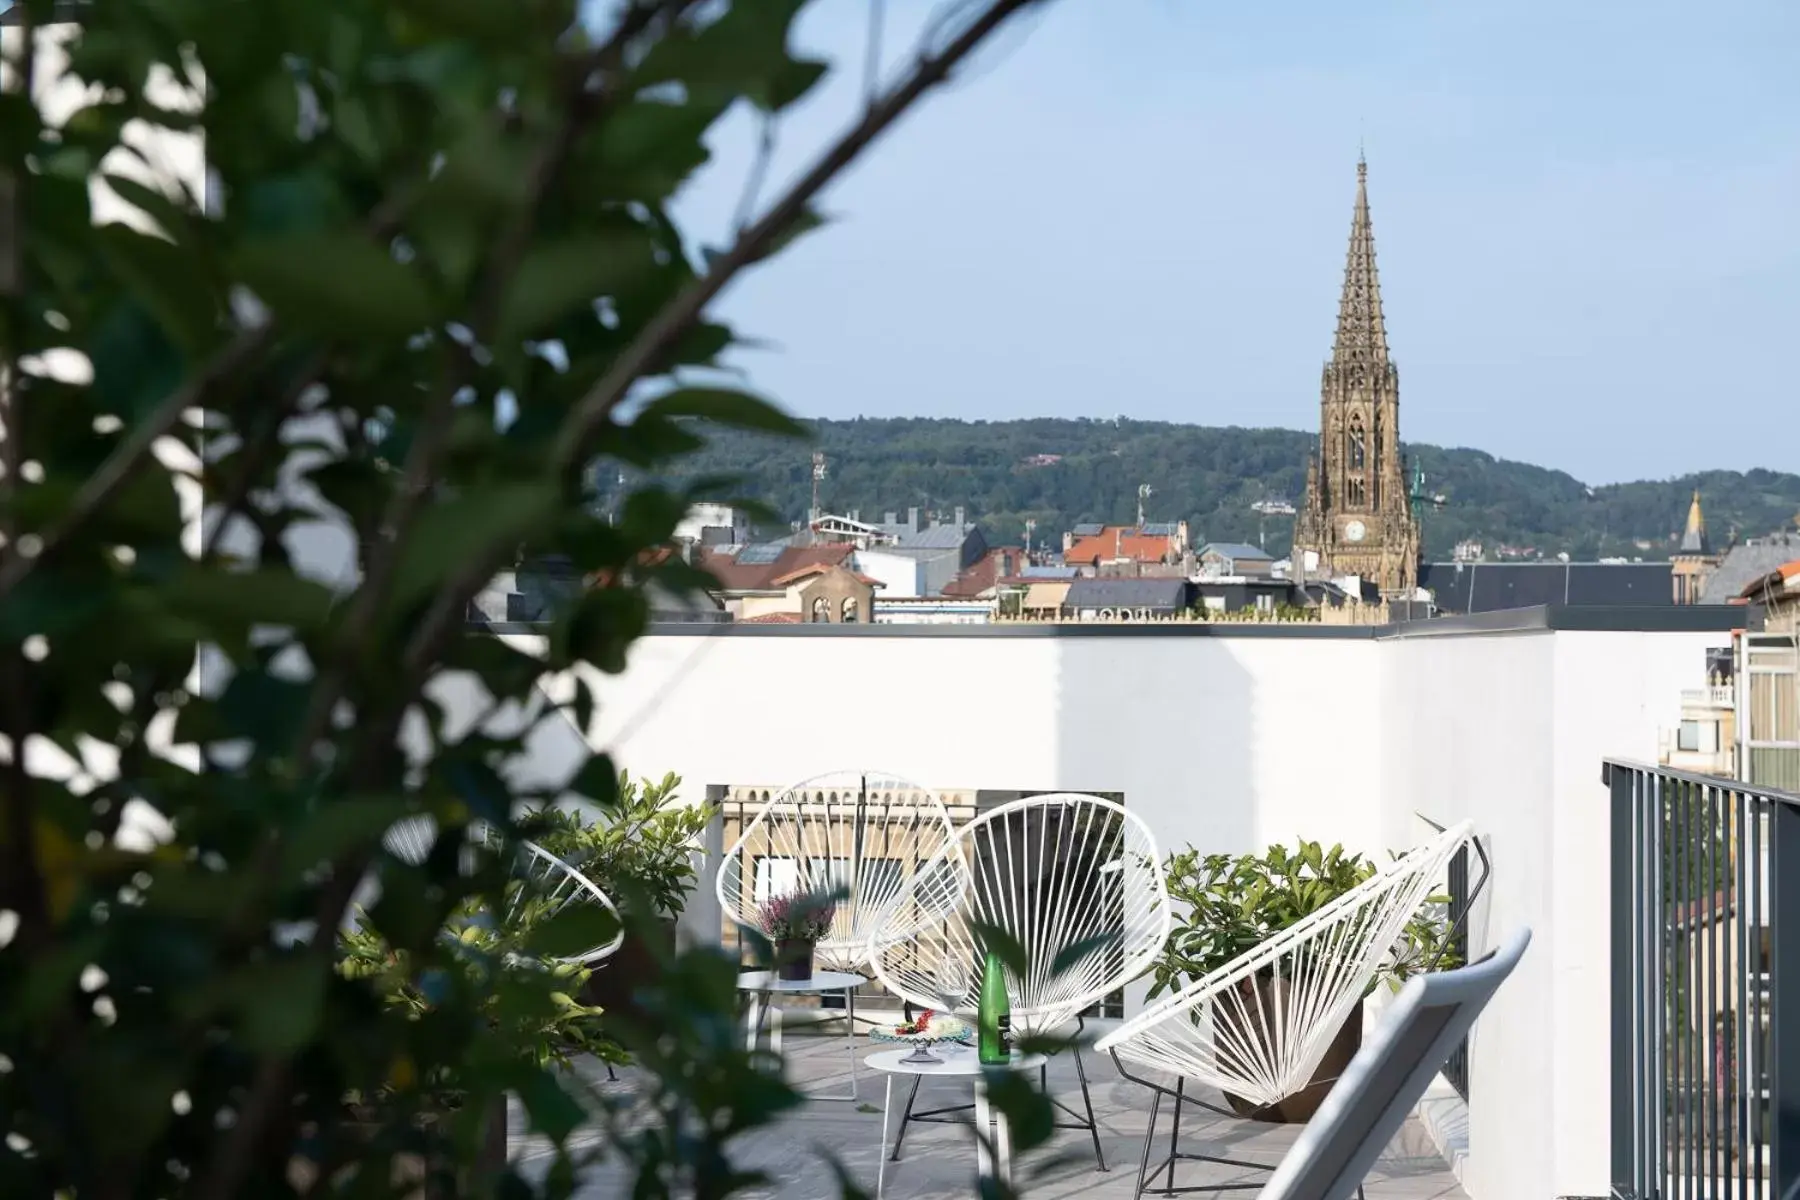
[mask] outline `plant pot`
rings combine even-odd
[[[814,952],[816,944],[812,940],[798,939],[782,939],[775,944],[777,978],[784,981],[806,981],[813,977]]]
[[[611,1013],[644,1019],[652,1016],[636,1000],[639,989],[660,982],[663,972],[661,964],[675,954],[677,919],[659,918],[642,928],[635,924],[628,924],[620,948],[605,961],[597,965],[582,989],[580,1001]]]
[[[1363,1031],[1363,1011],[1360,1004],[1353,1009],[1333,1039],[1306,1086],[1273,1104],[1261,1105],[1227,1091],[1224,1098],[1235,1113],[1246,1118],[1273,1123],[1302,1124],[1309,1121],[1360,1048]],[[1236,986],[1245,997],[1245,1006],[1251,1013],[1275,1011],[1277,998],[1284,1004],[1289,981],[1264,975],[1240,981]],[[1271,1039],[1279,1035],[1254,1021],[1251,1029],[1244,1029],[1238,1012],[1215,1008],[1214,1020],[1232,1025],[1236,1037],[1265,1049],[1271,1049]]]
[[[449,1193],[445,1191],[447,1181],[440,1175],[434,1175],[430,1163],[423,1155],[407,1153],[396,1154],[391,1161],[390,1185],[401,1191],[404,1200],[448,1200],[498,1176],[506,1167],[508,1159],[508,1130],[505,1106],[503,1102],[485,1119],[483,1145]],[[375,1112],[363,1106],[353,1106],[348,1119],[342,1127],[350,1136],[359,1140],[373,1140],[383,1127]],[[289,1165],[288,1180],[297,1190],[304,1191],[315,1186],[317,1173],[312,1163],[297,1159]],[[428,1129],[442,1118],[436,1113],[427,1113],[420,1118],[420,1127]]]

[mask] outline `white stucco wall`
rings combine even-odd
[[[1533,949],[1479,1026],[1473,1042],[1465,1187],[1478,1200],[1607,1194],[1609,1141],[1608,810],[1599,765],[1606,756],[1654,759],[1659,729],[1678,716],[1680,693],[1703,669],[1706,647],[1729,644],[1729,634],[1547,631],[1340,639],[1111,631],[1082,636],[928,636],[873,627],[848,636],[655,635],[637,645],[624,676],[599,682],[603,705],[588,736],[635,773],[679,772],[693,800],[711,783],[779,783],[842,767],[876,767],[935,787],[1117,791],[1148,821],[1162,846],[1237,852],[1302,835],[1378,854],[1416,841],[1425,825],[1474,818],[1493,860],[1493,878],[1470,926],[1474,953],[1521,923],[1534,929]]]
[[[1477,1027],[1471,1045],[1466,1189],[1478,1200],[1607,1195],[1610,1183],[1609,898],[1608,796],[1601,782],[1601,759],[1618,756],[1654,762],[1658,733],[1679,711],[1680,691],[1703,671],[1706,647],[1730,643],[1725,633],[1538,632],[1419,637],[1382,641],[1382,714],[1386,836],[1402,834],[1413,811],[1441,822],[1473,817],[1493,860],[1493,878],[1470,926],[1475,952],[1520,923],[1533,928],[1533,946]]]

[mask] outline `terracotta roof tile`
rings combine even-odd
[[[793,612],[773,612],[740,619],[739,623],[774,624],[803,623],[802,614]]]
[[[824,573],[836,567],[842,567],[841,563],[814,562],[801,567],[771,581],[771,586],[778,588],[787,586],[810,575]],[[859,582],[872,587],[885,586],[876,580],[844,567],[845,572]]]
[[[1023,553],[1016,547],[1002,547],[991,550],[942,588],[941,595],[951,598],[975,598],[994,588],[1001,578],[1023,565]]]
[[[1100,533],[1075,539],[1062,556],[1067,563],[1091,564],[1096,561],[1110,561],[1121,558],[1143,563],[1162,562],[1170,555],[1174,539],[1168,536],[1144,534],[1131,527],[1105,526]]]
[[[697,558],[696,565],[712,574],[719,582],[723,591],[734,592],[779,590],[776,580],[813,563],[843,565],[855,549],[847,543],[815,546],[788,546],[770,562],[740,563],[733,554],[724,553],[715,548],[704,548]]]

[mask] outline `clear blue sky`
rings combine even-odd
[[[1707,467],[1799,469],[1800,343],[1800,3],[1790,0],[1521,0],[1226,3],[1219,0],[1059,0],[986,51],[959,86],[936,95],[826,198],[838,222],[733,288],[721,311],[771,346],[738,357],[756,385],[802,415],[1098,416],[1313,429],[1349,228],[1358,140],[1367,143],[1372,208],[1391,345],[1401,370],[1403,434],[1410,440],[1465,446],[1568,470],[1590,482],[1666,476]],[[799,42],[841,62],[829,86],[783,122],[773,185],[850,116],[859,93],[867,0],[819,0],[801,24]],[[715,164],[681,204],[688,225],[710,241],[723,235],[751,154],[750,120],[733,118],[719,129]],[[893,65],[934,4],[889,0],[888,60]]]

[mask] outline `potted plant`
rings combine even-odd
[[[587,968],[543,957],[533,943],[534,931],[555,906],[529,900],[515,909],[505,926],[498,926],[471,905],[457,911],[431,952],[417,956],[395,950],[363,917],[339,936],[338,971],[347,978],[372,980],[388,1009],[426,1036],[453,993],[477,997],[492,1045],[521,1065],[571,1067],[576,1054],[614,1055],[596,1022],[601,1010],[574,999],[591,972]],[[409,1128],[425,1135],[424,1145],[443,1144],[442,1128],[467,1118],[480,1121],[482,1151],[472,1164],[472,1176],[494,1178],[508,1162],[505,1103],[481,1105],[486,1111],[469,1113],[469,1097],[457,1080],[441,1073],[420,1077],[404,1056],[391,1068],[387,1084],[374,1092],[346,1097],[351,1126],[368,1140]],[[440,1164],[416,1153],[396,1162],[397,1182],[423,1185],[420,1195],[465,1194],[476,1186],[474,1177],[444,1181]]]
[[[656,979],[675,951],[677,922],[699,880],[695,861],[700,838],[713,815],[712,805],[671,803],[682,779],[670,772],[659,780],[635,779],[620,772],[616,802],[606,808],[603,819],[591,822],[578,812],[553,808],[533,816],[534,836],[542,846],[593,880],[619,907],[625,919],[625,938],[618,951],[585,984],[581,999],[590,1004],[618,1011],[635,1008],[634,995],[642,984]]]
[[[759,928],[773,945],[778,979],[804,982],[812,977],[814,956],[817,943],[829,934],[835,917],[835,902],[803,893],[771,898],[759,908],[757,922]]]
[[[1264,855],[1201,855],[1192,849],[1169,855],[1164,873],[1177,920],[1162,955],[1153,967],[1149,997],[1182,988],[1224,966],[1374,876],[1377,864],[1337,845],[1325,850],[1318,842],[1301,841],[1294,849],[1272,844]],[[1363,1028],[1360,1004],[1338,1031],[1308,1085],[1273,1105],[1259,1105],[1227,1092],[1227,1102],[1242,1116],[1283,1123],[1307,1121],[1360,1047]],[[1370,989],[1386,981],[1393,987],[1420,970],[1453,965],[1444,954],[1449,923],[1442,910],[1449,897],[1435,895],[1411,921],[1385,959]],[[1277,972],[1272,964],[1237,985],[1244,995],[1244,1005],[1218,1006],[1213,1019],[1240,1022],[1234,1013],[1274,1011],[1283,1004],[1291,972]],[[1236,1030],[1237,1037],[1262,1046],[1279,1033],[1258,1023],[1258,1028]]]

